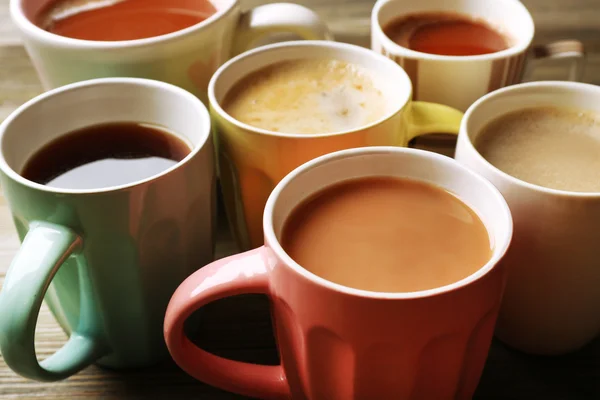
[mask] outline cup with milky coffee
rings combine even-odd
[[[191,275],[175,292],[167,309],[164,328],[166,343],[174,359],[189,374],[210,384],[254,398],[268,399],[347,400],[376,399],[471,399],[485,363],[503,291],[506,271],[500,262],[511,240],[512,222],[509,208],[497,189],[486,180],[448,157],[426,151],[394,147],[370,147],[333,152],[304,164],[285,177],[271,193],[264,212],[265,243],[262,247],[214,262]],[[182,330],[189,315],[211,301],[244,293],[261,293],[270,297],[281,366],[262,366],[219,358],[193,345]]]
[[[467,111],[458,140],[456,159],[490,180],[506,198],[514,218],[514,239],[504,261],[509,271],[508,280],[497,327],[497,335],[504,342],[523,351],[539,354],[560,354],[579,349],[600,334],[600,284],[600,248],[597,240],[600,228],[600,88],[592,85],[564,82],[541,82],[518,85],[491,93],[478,101]]]
[[[191,92],[205,102],[207,86],[211,76],[218,67],[232,56],[257,45],[279,33],[290,33],[305,39],[330,39],[331,35],[325,25],[313,11],[297,4],[281,3],[262,5],[243,13],[238,0],[12,0],[10,4],[11,18],[21,32],[26,48],[46,90],[73,82],[94,78],[120,76],[149,78],[175,84]]]
[[[534,34],[534,22],[526,7],[518,0],[483,0],[473,1],[451,0],[378,0],[373,9],[371,25],[372,49],[389,57],[404,67],[413,82],[415,99],[446,104],[464,111],[480,97],[493,90],[520,82],[523,78],[528,55]],[[570,59],[569,79],[581,80],[584,61],[582,43],[575,41],[563,41],[533,48],[531,66],[538,62],[561,59]]]
[[[262,213],[269,194],[285,175],[303,163],[321,155],[343,149],[367,146],[406,146],[411,139],[422,134],[434,132],[456,133],[462,114],[457,110],[437,104],[411,101],[412,89],[408,76],[396,63],[367,49],[352,45],[321,41],[299,41],[266,46],[243,54],[229,61],[216,72],[209,85],[209,98],[218,144],[220,174],[226,209],[237,242],[244,250],[263,244]]]

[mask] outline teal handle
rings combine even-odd
[[[81,248],[82,238],[71,230],[62,226],[45,222],[32,222],[24,240],[8,271],[0,296],[0,350],[7,365],[17,373],[25,377],[41,381],[54,381],[63,379],[90,365],[108,353],[109,348],[84,327],[73,332],[65,345],[57,352],[40,363],[37,360],[34,343],[35,329],[39,313],[46,290],[61,265],[72,253]]]

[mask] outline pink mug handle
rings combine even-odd
[[[199,348],[189,340],[184,331],[184,322],[194,311],[211,302],[227,297],[242,294],[269,294],[269,284],[268,251],[264,246],[250,251],[218,260],[198,270],[184,281],[173,294],[167,309],[164,324],[164,335],[168,349],[176,363],[186,372],[197,379],[225,390],[256,398],[277,400],[291,398],[290,389],[282,366],[270,366],[253,364],[226,359],[207,352]]]

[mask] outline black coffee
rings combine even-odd
[[[96,125],[69,132],[49,143],[34,154],[26,164],[21,175],[29,180],[52,187],[67,189],[96,189],[126,184],[145,179],[160,173],[176,164],[190,153],[190,147],[181,139],[158,126],[129,122],[119,122]]]

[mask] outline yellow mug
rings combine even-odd
[[[353,45],[324,41],[294,41],[265,46],[242,54],[225,63],[213,76],[209,84],[209,99],[214,128],[221,183],[227,216],[237,243],[243,251],[263,244],[262,216],[268,196],[279,181],[298,166],[321,155],[345,149],[369,146],[407,146],[410,140],[419,135],[430,133],[458,133],[463,113],[459,111],[440,104],[412,101],[412,86],[409,77],[401,67],[389,59],[370,50]],[[254,127],[236,120],[221,106],[229,90],[238,82],[249,74],[280,62],[308,58],[336,59],[361,66],[371,73],[375,85],[383,93],[388,109],[382,119],[368,125],[341,132],[317,134],[299,134],[275,132]]]

